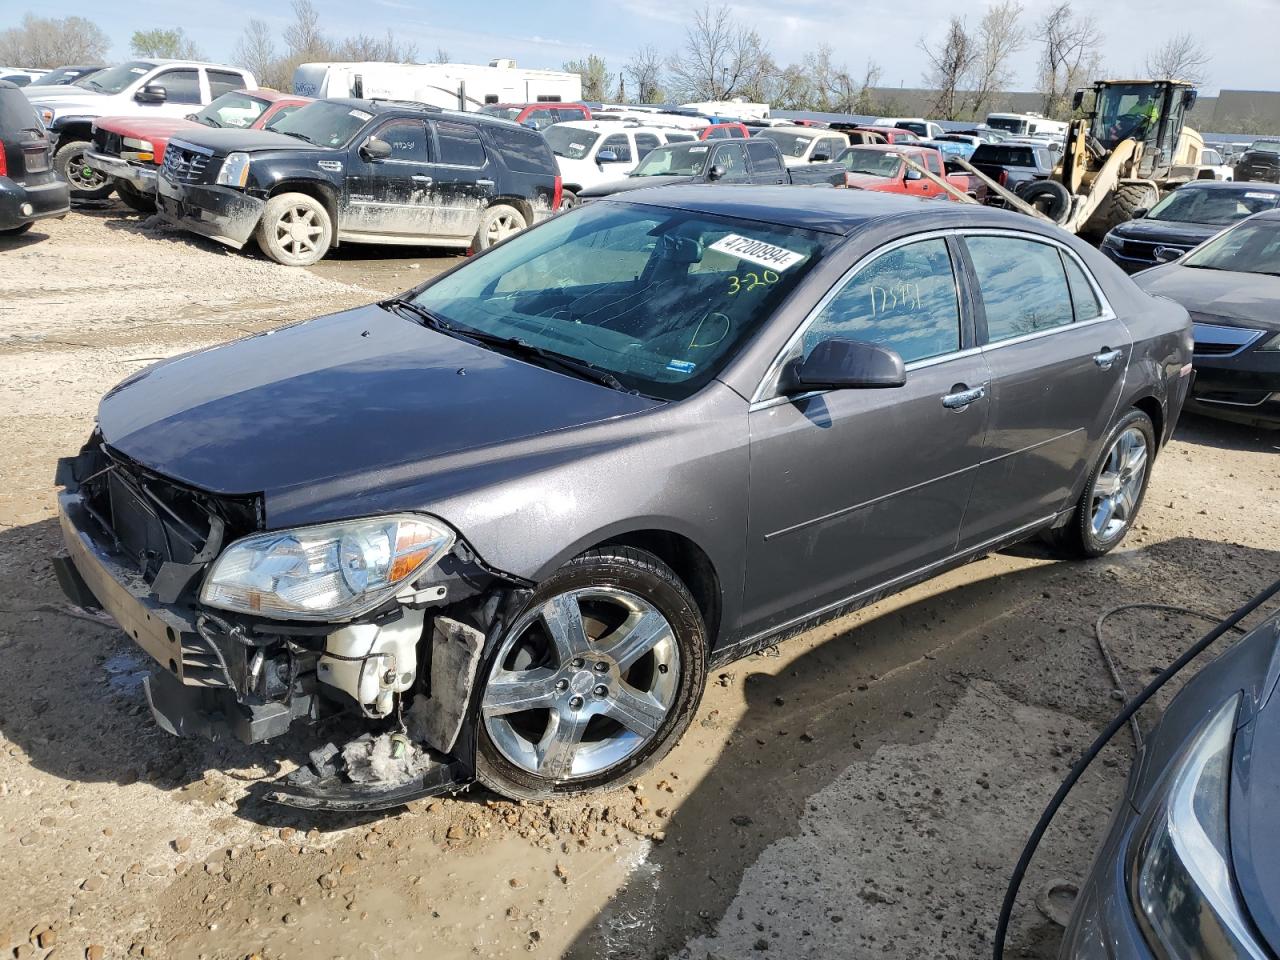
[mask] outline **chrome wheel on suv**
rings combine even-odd
[[[1133,519],[1145,480],[1148,461],[1148,444],[1145,436],[1139,428],[1130,426],[1115,439],[1093,484],[1091,523],[1093,534],[1101,541],[1107,541],[1120,535]]]
[[[516,621],[495,658],[480,705],[485,727],[495,746],[507,760],[527,773],[558,781],[592,776],[625,760],[656,737],[675,701],[679,687],[681,658],[671,624],[651,602],[626,590],[603,586],[574,589],[551,597]]]

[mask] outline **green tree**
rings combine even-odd
[[[607,96],[608,74],[605,59],[592,53],[588,58],[565,62],[562,69],[566,72],[579,74],[582,79],[583,99],[589,101],[604,101]]]
[[[203,59],[203,55],[193,41],[185,35],[182,28],[156,28],[154,29],[134,32],[130,42],[131,50],[134,56],[196,60]]]

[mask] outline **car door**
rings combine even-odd
[[[768,380],[750,408],[750,502],[744,607],[752,631],[767,630],[886,586],[953,554],[983,446],[989,402],[981,386],[990,378],[982,354],[975,349],[949,239],[938,234],[895,242],[867,259],[829,293],[797,333],[783,359],[802,357],[827,338],[873,341],[897,350],[907,364],[906,385],[897,388],[832,390],[790,397],[777,397]]]
[[[345,179],[346,201],[340,214],[339,229],[344,232],[390,239],[437,237],[440,230],[437,213],[440,201],[435,180],[436,169],[431,163],[431,141],[425,121],[418,118],[393,118],[371,128],[369,132],[357,137],[349,151]],[[375,138],[390,144],[391,154],[383,159],[371,159],[363,149],[364,144]]]
[[[739,143],[726,141],[719,144],[715,147],[711,162],[711,166],[719,166],[724,172],[718,182],[727,183],[745,183],[750,182],[750,177],[743,145]]]
[[[1069,505],[1115,414],[1131,350],[1131,335],[1107,304],[1101,290],[1069,248],[1047,239],[1027,235],[994,232],[965,234],[962,244],[975,281],[979,341],[991,373],[992,414],[983,459],[961,537],[961,547],[979,544],[1050,517]]]
[[[789,182],[775,144],[767,138],[745,140],[744,144],[750,164],[752,183],[781,184]]]
[[[430,195],[436,207],[434,214],[437,236],[453,239],[471,238],[476,234],[483,211],[491,203],[495,189],[495,169],[489,161],[479,132],[473,124],[454,120],[432,120],[430,125],[435,135],[435,151],[427,172],[432,181]]]

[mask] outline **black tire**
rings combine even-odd
[[[116,180],[115,187],[117,194],[121,201],[138,213],[147,214],[155,213],[157,208],[154,197],[141,192],[127,182]]]
[[[481,216],[479,226],[472,242],[472,248],[476,253],[485,250],[511,235],[528,227],[528,221],[524,214],[515,207],[508,204],[498,203],[486,209]]]
[[[69,184],[72,200],[98,200],[107,198],[115,188],[112,178],[87,166],[84,162],[84,155],[92,145],[86,141],[71,141],[59,147],[53,158],[53,167],[56,175]]]
[[[686,586],[663,561],[648,551],[622,546],[611,546],[592,550],[572,560],[537,587],[524,611],[535,610],[560,593],[590,587],[604,587],[627,591],[646,600],[667,619],[679,653],[680,669],[676,694],[657,732],[634,752],[617,763],[588,776],[558,781],[541,776],[511,762],[495,743],[482,716],[477,718],[477,778],[483,785],[500,794],[517,799],[539,800],[619,787],[649,770],[668,753],[689,726],[705,687],[709,643],[700,610]],[[502,643],[482,668],[480,697],[492,674]]]
[[[581,202],[577,194],[573,191],[565,188],[562,192],[561,202],[557,212],[564,212],[579,206]]]
[[[1109,200],[1103,202],[1080,233],[1088,238],[1101,238],[1112,229],[1122,223],[1132,220],[1134,212],[1140,209],[1150,209],[1160,198],[1159,190],[1149,183],[1143,182],[1131,182],[1118,184]]]
[[[1052,180],[1040,180],[1027,185],[1021,192],[1022,199],[1058,224],[1064,223],[1071,213],[1071,194],[1062,183]]]
[[[1056,542],[1068,555],[1075,557],[1099,557],[1111,551],[1123,541],[1139,514],[1151,474],[1151,468],[1157,449],[1154,427],[1148,415],[1140,410],[1132,409],[1114,425],[1101,446],[1099,455],[1088,476],[1082,493],[1068,524],[1057,533]],[[1133,428],[1142,434],[1146,447],[1146,456],[1143,475],[1131,508],[1127,510],[1123,528],[1101,536],[1095,529],[1095,501],[1100,478],[1106,469],[1114,447],[1121,436]]]
[[[324,203],[305,193],[289,192],[272,197],[267,203],[255,231],[259,246],[268,257],[285,266],[308,266],[317,262],[325,256],[333,240],[333,224]],[[299,235],[295,238],[290,230],[293,223],[299,224]],[[301,238],[304,232],[308,238]]]
[[[34,226],[33,222],[28,222],[19,226],[12,228],[0,229],[0,236],[7,237],[15,237],[24,234]]]

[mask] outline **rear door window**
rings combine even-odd
[[[176,69],[162,72],[153,79],[151,83],[164,88],[166,93],[166,102],[182,104],[202,104],[199,76],[197,69]]]
[[[637,159],[642,159],[653,149],[662,144],[657,135],[646,133],[637,133],[635,137],[636,151]]]
[[[615,154],[618,162],[632,162],[632,151],[630,142],[626,134],[613,134],[604,140],[600,148],[600,152],[611,151]]]
[[[744,144],[754,170],[758,174],[780,174],[783,168],[782,162],[777,150],[772,141],[766,140],[749,140]]]
[[[439,162],[451,165],[471,167],[483,167],[486,162],[484,148],[477,130],[471,124],[449,121],[436,121],[435,127],[439,150]]]
[[[1018,237],[996,236],[968,236],[965,240],[978,282],[980,294],[985,310],[988,342],[993,343],[1072,324],[1074,315],[1066,274],[1057,248],[1052,245]]]
[[[803,336],[805,357],[820,341],[837,338],[874,343],[893,349],[908,363],[956,352],[960,345],[960,316],[954,270],[945,239],[937,238],[908,244],[886,252],[858,271],[822,310]]]
[[[226,93],[245,88],[246,84],[244,79],[240,74],[229,71],[208,69],[207,74],[211,98],[214,99]]]

